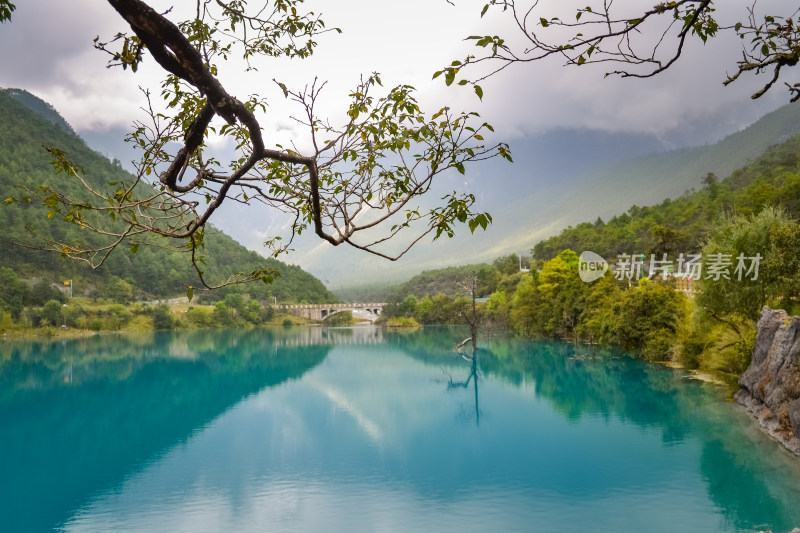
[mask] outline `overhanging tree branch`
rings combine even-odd
[[[453,235],[455,224],[466,223],[471,231],[492,222],[488,213],[473,213],[474,196],[455,192],[442,198],[443,205],[423,208],[420,199],[430,191],[435,178],[445,172],[464,172],[467,164],[497,156],[512,159],[505,143],[488,144],[483,137],[494,130],[474,113],[458,113],[446,107],[427,115],[416,102],[413,86],[400,85],[385,92],[377,73],[363,79],[349,95],[350,103],[339,126],[316,115],[315,107],[324,83],[295,91],[276,81],[290,104],[302,110],[298,121],[307,132],[311,149],[306,151],[266,142],[257,113],[266,108],[266,101],[254,95],[243,101],[230,94],[217,77],[217,60],[226,60],[237,48],[251,70],[258,56],[306,57],[314,51],[316,35],[329,31],[317,14],[301,12],[303,0],[274,0],[251,11],[244,0],[197,0],[195,18],[176,23],[141,0],[108,0],[134,34],[118,33],[111,42],[95,41],[95,46],[111,55],[110,65],[135,70],[149,55],[167,74],[161,86],[166,111],[159,111],[146,90],[148,123],[138,122],[128,140],[143,151],[133,181],[106,186],[89,177],[62,152],[53,149],[55,167],[83,185],[87,197],[77,198],[48,190],[27,191],[26,201],[36,196],[50,208],[49,217],[57,215],[107,239],[99,243],[48,242],[45,247],[96,266],[131,236],[154,236],[170,243],[181,240],[204,284],[202,266],[203,228],[227,199],[246,204],[257,202],[293,215],[288,243],[279,245],[278,238],[269,240],[276,255],[286,251],[296,235],[309,228],[333,246],[344,244],[394,261],[425,236]],[[227,166],[203,154],[210,133],[229,137],[237,144],[238,158]],[[255,272],[236,279],[268,279],[267,272]]]
[[[747,11],[747,19],[723,23],[717,22],[715,0],[678,0],[658,3],[644,9],[636,1],[589,0],[586,7],[578,8],[568,17],[545,16],[547,6],[540,0],[491,0],[483,7],[482,17],[490,10],[501,11],[514,28],[510,35],[474,35],[466,38],[476,46],[476,52],[456,61],[436,72],[433,78],[443,75],[448,86],[461,76],[459,84],[474,84],[480,97],[482,92],[478,83],[515,64],[531,63],[558,56],[568,66],[603,64],[618,67],[606,72],[606,76],[645,78],[656,76],[673,66],[684,54],[687,40],[694,36],[704,43],[723,31],[734,32],[743,40],[743,59],[737,63],[737,71],[725,80],[725,86],[747,72],[760,73],[772,69],[772,79],[752,96],[757,99],[773,86],[786,66],[795,66],[800,58],[800,36],[795,22],[799,9],[784,15],[765,15],[761,23],[755,12],[755,3]],[[787,85],[794,101],[800,98],[800,84]]]

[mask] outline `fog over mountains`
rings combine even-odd
[[[515,164],[493,161],[471,168],[465,187],[477,196],[480,208],[490,212],[495,222],[484,232],[479,230],[472,236],[466,228],[453,238],[421,243],[399,262],[391,263],[356,252],[311,242],[312,249],[297,247],[301,265],[334,288],[369,282],[391,281],[407,278],[422,270],[487,261],[508,253],[528,254],[534,244],[568,226],[600,217],[604,219],[625,212],[633,205],[648,205],[679,196],[689,189],[702,187],[701,180],[708,172],[713,172],[721,179],[761,154],[767,148],[800,132],[800,106],[791,104],[770,113],[752,125],[710,145],[668,151],[668,141],[653,135],[582,130],[563,130],[526,138],[511,143]],[[442,190],[455,184],[455,179],[449,177]]]
[[[510,142],[515,164],[495,160],[473,165],[464,176],[454,173],[442,177],[437,189],[428,196],[432,202],[453,189],[471,191],[477,198],[477,209],[491,212],[494,222],[488,229],[471,235],[466,227],[459,229],[455,238],[421,242],[398,262],[390,262],[345,246],[333,247],[308,233],[298,238],[290,255],[281,257],[285,261],[299,265],[334,288],[407,279],[422,270],[485,261],[510,253],[527,254],[536,242],[574,224],[612,216],[627,211],[632,204],[649,205],[700,187],[702,177],[713,171],[720,179],[761,154],[766,148],[800,132],[800,106],[788,104],[772,112],[740,131],[735,131],[737,110],[708,124],[687,124],[686,129],[658,135],[638,132],[613,132],[583,129],[561,129],[515,139]],[[285,233],[288,221],[279,214],[259,206],[243,211],[236,206],[224,206],[214,224],[249,248],[265,254],[262,242],[277,233]],[[86,141],[110,157],[115,156],[125,162],[134,156],[122,141],[124,131],[116,135],[85,135]],[[711,145],[700,141],[713,135],[719,138],[728,127],[729,135]]]

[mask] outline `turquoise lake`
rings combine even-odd
[[[69,341],[7,341],[0,343],[0,531],[5,532],[518,532],[753,532],[764,528],[784,532],[800,525],[800,463],[777,446],[716,386],[688,379],[686,373],[643,363],[613,351],[553,342],[539,343],[500,337],[485,337],[476,369],[449,350],[467,335],[444,327],[399,334],[365,327],[169,333],[132,336],[104,335]]]

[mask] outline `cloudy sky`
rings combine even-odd
[[[684,60],[661,76],[648,80],[603,79],[604,69],[565,68],[556,60],[509,69],[485,84],[486,98],[480,104],[469,90],[446,89],[440,80],[431,81],[431,74],[452,59],[463,57],[465,35],[491,33],[512,34],[507,16],[479,18],[483,0],[418,0],[408,0],[401,3],[378,0],[310,0],[311,7],[323,13],[329,26],[339,26],[344,33],[320,36],[318,53],[308,61],[274,61],[264,64],[258,73],[243,76],[236,64],[223,68],[221,75],[231,92],[241,97],[257,92],[277,95],[271,81],[273,77],[297,87],[318,78],[329,81],[326,100],[334,117],[342,96],[364,72],[381,71],[386,85],[404,82],[416,86],[431,104],[456,103],[477,109],[511,137],[560,127],[589,127],[612,130],[667,131],[688,122],[711,119],[738,103],[740,120],[747,123],[763,111],[787,101],[780,88],[762,102],[752,103],[748,97],[762,79],[747,78],[725,89],[722,85],[726,71],[731,71],[740,53],[737,40],[722,38],[704,46],[693,41],[687,48]],[[25,88],[53,104],[79,133],[130,126],[142,101],[138,86],[156,88],[160,72],[146,66],[138,74],[105,68],[107,57],[92,48],[92,38],[108,39],[126,28],[113,10],[102,0],[19,0],[12,23],[0,26],[0,86]],[[744,14],[750,1],[726,0],[718,13],[720,19],[731,23]],[[787,0],[760,0],[758,10],[789,14],[798,4]],[[270,112],[271,125],[277,130],[294,129],[283,108]],[[158,9],[190,7],[195,2],[153,1]],[[565,6],[565,0],[548,0],[544,6]]]
[[[593,128],[602,130],[643,132],[669,137],[671,143],[699,144],[712,142],[755,121],[765,113],[789,101],[787,92],[779,85],[758,102],[749,98],[765,81],[765,76],[748,76],[728,87],[721,85],[741,54],[741,42],[734,36],[721,37],[703,45],[695,38],[686,46],[682,60],[666,72],[649,80],[604,78],[605,68],[564,68],[559,59],[512,67],[482,84],[486,95],[481,103],[469,88],[445,87],[441,79],[431,80],[432,73],[454,59],[462,59],[468,49],[463,40],[467,35],[488,34],[514,35],[509,18],[501,13],[481,19],[479,13],[487,0],[407,0],[398,3],[381,0],[306,0],[312,10],[323,13],[327,25],[341,27],[343,34],[331,33],[318,37],[319,47],[311,60],[271,60],[259,65],[259,72],[244,74],[240,63],[221,64],[220,76],[228,91],[242,99],[255,92],[268,97],[271,103],[264,121],[267,143],[303,146],[307,136],[290,117],[298,110],[288,107],[273,78],[297,89],[317,78],[328,82],[320,108],[335,123],[342,121],[346,95],[362,74],[380,71],[385,86],[408,82],[419,90],[421,103],[428,108],[444,105],[477,111],[495,126],[501,138],[514,144],[514,140],[560,128]],[[106,68],[107,56],[92,47],[95,35],[106,41],[127,27],[104,0],[19,0],[11,23],[0,24],[0,87],[24,88],[52,104],[91,145],[110,156],[113,144],[141,114],[142,97],[140,86],[157,94],[162,73],[149,61],[136,73]],[[281,221],[269,219],[270,214],[256,211],[246,217],[221,210],[214,223],[250,246],[274,232]],[[722,24],[732,24],[744,17],[751,0],[720,1],[717,16]],[[757,12],[790,15],[798,8],[797,0],[758,0]],[[578,0],[539,0],[547,15],[570,16]],[[186,0],[153,0],[151,4],[161,12],[171,8],[176,18],[196,3]],[[648,2],[625,0],[615,4],[639,9]],[[235,224],[260,229],[248,233]]]

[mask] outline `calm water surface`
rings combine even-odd
[[[778,532],[800,526],[800,465],[754,428],[754,424],[715,387],[686,379],[685,373],[647,365],[612,352],[556,343],[528,343],[505,338],[487,339],[476,371],[448,350],[465,334],[440,327],[403,335],[371,328],[201,332],[130,337],[106,335],[72,342],[0,342],[0,532],[218,532],[310,531],[543,532],[748,532],[771,528]]]

